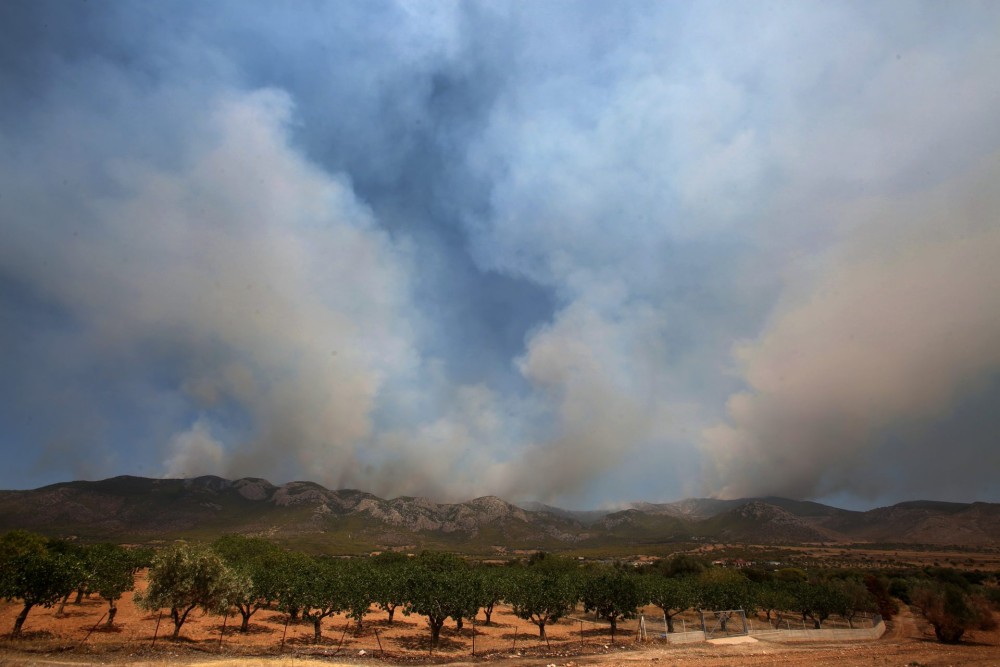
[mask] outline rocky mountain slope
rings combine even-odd
[[[422,498],[402,497],[387,500],[358,490],[330,490],[312,482],[293,482],[278,486],[258,477],[230,480],[209,476],[187,479],[151,479],[123,476],[95,482],[75,481],[24,491],[0,491],[0,531],[21,528],[52,535],[121,541],[151,541],[180,537],[211,538],[225,532],[256,534],[332,548],[363,550],[391,547],[426,547],[498,550],[597,546],[612,544],[651,544],[695,540],[765,543],[853,542],[1000,545],[1000,505],[987,503],[962,504],[915,501],[859,513],[812,502],[773,498],[731,500],[689,499],[667,504],[637,503],[624,510],[609,512],[574,512],[537,504],[525,510],[492,495],[449,505]]]

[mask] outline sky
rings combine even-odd
[[[915,498],[1000,502],[1000,4],[993,2],[462,2],[413,0],[349,2],[5,0],[0,12],[0,489],[121,475],[259,477],[455,502],[488,494],[583,509],[706,496],[729,498],[776,495],[864,508]]]

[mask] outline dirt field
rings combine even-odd
[[[745,545],[715,544],[703,545],[689,552],[695,555],[711,559],[736,554],[749,560],[765,561],[774,560],[780,561],[786,566],[863,568],[944,566],[962,570],[1000,571],[1000,550],[996,547],[956,547],[952,548],[912,547],[904,545],[889,548],[858,543],[848,545]]]
[[[262,610],[253,617],[249,635],[237,633],[239,617],[225,619],[194,612],[182,629],[180,641],[169,641],[173,626],[165,613],[157,630],[158,615],[137,610],[129,598],[122,601],[114,629],[95,628],[107,608],[104,601],[86,598],[80,605],[68,604],[63,617],[57,618],[55,609],[33,608],[20,639],[0,641],[0,665],[130,664],[155,666],[176,664],[233,666],[237,665],[304,666],[321,659],[322,664],[418,664],[425,663],[525,665],[627,665],[637,667],[671,664],[704,667],[731,665],[828,665],[842,667],[882,665],[942,666],[947,665],[1000,665],[1000,632],[972,632],[962,645],[949,647],[937,643],[924,623],[906,610],[881,640],[870,642],[788,644],[760,641],[723,645],[706,644],[668,645],[658,641],[635,642],[636,621],[623,623],[613,644],[606,625],[598,625],[578,615],[548,627],[548,643],[540,641],[536,626],[515,617],[506,609],[497,610],[489,627],[481,614],[476,625],[474,656],[471,623],[458,633],[450,622],[436,647],[432,647],[423,617],[399,617],[390,625],[384,612],[372,611],[359,634],[341,615],[324,620],[322,642],[313,643],[311,624],[285,624],[286,616],[274,610]],[[0,604],[0,630],[9,632],[19,608],[18,604]]]

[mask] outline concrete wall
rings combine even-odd
[[[833,641],[872,640],[881,637],[886,630],[885,623],[880,619],[874,627],[859,629],[824,629],[818,630],[814,629],[794,630],[769,630],[750,633],[754,638],[765,641],[784,642],[809,641]]]
[[[660,636],[659,639],[666,641],[669,643],[685,643],[704,642],[706,638],[704,631],[690,631],[688,632],[682,632],[668,633],[664,636]],[[649,638],[653,638],[651,634]]]

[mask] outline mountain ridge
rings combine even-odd
[[[346,549],[418,548],[549,549],[707,540],[769,544],[867,542],[929,544],[1000,545],[1000,503],[962,503],[916,500],[864,511],[846,510],[815,502],[773,497],[734,499],[689,498],[671,503],[638,502],[617,510],[571,511],[534,502],[522,507],[490,494],[459,503],[441,503],[425,498],[403,496],[387,499],[356,489],[331,490],[311,481],[295,481],[277,485],[257,476],[230,480],[210,475],[189,478],[163,479],[125,475],[102,480],[61,482],[30,490],[0,491],[0,531],[21,528],[50,535],[119,541],[152,541],[182,537],[207,539],[225,532],[263,535],[279,539],[304,541],[323,547]]]

